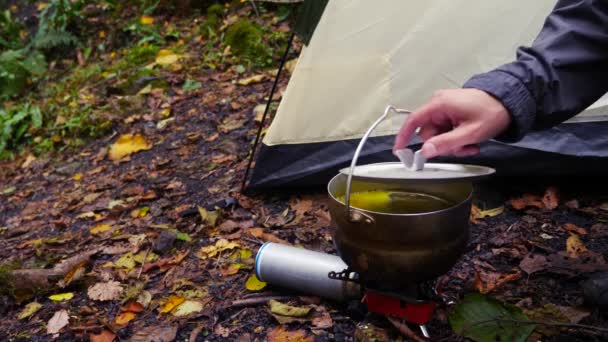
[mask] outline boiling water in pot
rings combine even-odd
[[[352,192],[350,198],[350,205],[356,208],[370,211],[393,214],[412,214],[430,212],[446,209],[454,205],[452,203],[439,197],[421,193],[417,193],[394,190],[374,190],[370,191]],[[344,204],[345,196],[342,196],[337,199]]]

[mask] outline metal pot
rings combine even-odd
[[[348,215],[346,205],[337,199],[346,195],[347,175],[339,174],[329,182],[328,190],[331,198],[329,207],[332,218],[332,235],[338,254],[353,271],[358,273],[361,279],[369,285],[376,287],[400,287],[405,285],[432,279],[448,271],[463,253],[469,239],[469,216],[471,204],[472,187],[470,183],[458,182],[439,184],[423,183],[419,184],[407,182],[392,183],[352,180],[352,192],[375,190],[395,190],[434,195],[456,204],[444,210],[417,214],[390,214],[351,208]]]
[[[403,113],[409,112],[389,106],[381,117],[370,127],[361,140],[353,157],[350,168],[344,169],[328,183],[328,192],[331,198],[329,207],[332,218],[332,235],[338,253],[351,270],[359,274],[361,281],[368,286],[390,290],[433,279],[449,270],[464,252],[469,238],[469,220],[472,192],[472,180],[493,173],[493,169],[478,166],[451,164],[426,164],[419,152],[406,151],[410,159],[401,163],[385,163],[356,166],[359,153],[372,130],[392,111]],[[393,214],[360,209],[349,206],[351,192],[386,190],[419,193],[438,197],[450,202],[451,206],[441,210],[411,214]]]

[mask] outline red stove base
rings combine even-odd
[[[429,322],[437,304],[432,301],[426,301],[419,303],[407,303],[400,299],[375,291],[369,289],[365,291],[365,295],[363,299],[369,311],[379,314],[389,316],[394,316],[418,325],[423,326]]]

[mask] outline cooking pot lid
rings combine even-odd
[[[432,163],[425,163],[422,170],[415,171],[409,170],[400,162],[389,162],[385,163],[380,163],[356,166],[354,170],[353,177],[357,179],[384,181],[421,180],[434,180],[432,181],[473,179],[491,175],[496,171],[492,168],[482,166],[462,164]],[[350,172],[350,167],[340,169],[340,173],[348,175]]]

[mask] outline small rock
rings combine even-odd
[[[163,230],[154,242],[154,244],[153,251],[156,253],[161,254],[167,251],[171,248],[173,244],[176,239],[176,234],[172,232],[167,230]]]

